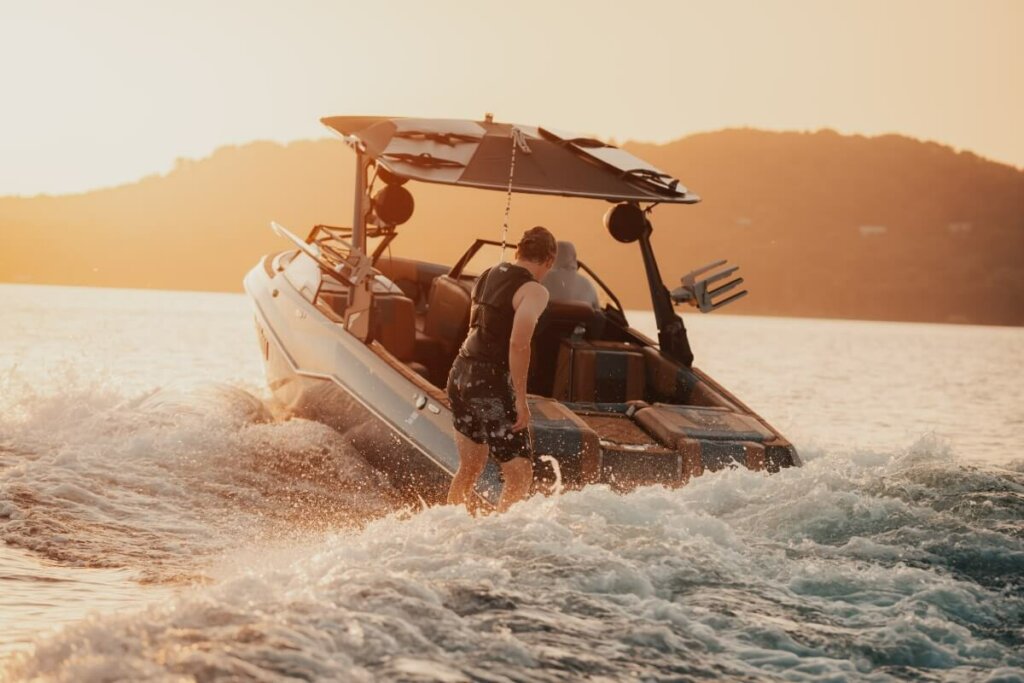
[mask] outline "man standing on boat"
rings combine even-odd
[[[452,406],[460,464],[448,494],[449,504],[465,505],[490,454],[500,465],[504,483],[497,509],[502,512],[529,493],[533,478],[533,448],[529,428],[530,416],[526,395],[532,336],[538,320],[548,303],[549,293],[540,282],[552,267],[557,251],[556,239],[545,227],[537,226],[525,232],[516,250],[514,263],[502,263],[482,273],[473,289],[469,332],[457,355],[448,379],[447,390]]]

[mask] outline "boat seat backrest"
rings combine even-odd
[[[388,256],[382,256],[375,264],[376,268],[398,286],[411,299],[421,312],[425,309],[428,300],[430,289],[435,278],[448,272],[448,266],[404,258]]]
[[[334,292],[328,292],[322,291],[319,296],[319,300],[328,306],[333,312],[339,316],[343,316],[348,305],[348,291]]]
[[[374,329],[373,338],[378,341],[399,360],[408,361],[413,360],[415,353],[415,305],[411,299],[403,295],[393,294],[375,294],[373,299],[374,321]]]
[[[471,301],[470,291],[465,285],[447,275],[442,275],[435,279],[430,292],[428,308],[423,329],[424,334],[433,339],[437,340],[446,356],[453,356],[466,336],[468,329]]]
[[[662,354],[657,348],[645,346],[642,350],[645,358],[645,368],[648,391],[653,399],[673,403],[686,403],[695,381],[691,374],[684,372],[684,368],[677,362]]]
[[[645,361],[648,396],[651,401],[696,406],[736,408],[735,404],[727,399],[718,391],[697,376],[694,371],[673,360],[653,347],[644,347],[643,352]]]
[[[561,340],[573,337],[576,330],[582,328],[586,339],[599,339],[605,326],[605,320],[601,311],[579,302],[560,302],[550,301],[538,322],[533,336],[531,359],[528,382],[528,392],[546,396],[551,395]]]
[[[644,399],[645,379],[643,355],[636,345],[618,342],[598,341],[594,342],[567,339],[562,341],[553,386],[553,397],[560,400],[594,403],[620,403]]]

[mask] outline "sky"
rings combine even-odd
[[[1024,168],[1024,0],[686,0],[634,2],[591,0],[458,1],[197,0],[97,1],[0,0],[0,195],[78,192],[120,184],[172,169],[177,158],[202,158],[220,146],[264,139],[283,142],[329,136],[318,118],[338,114],[379,114],[480,119],[488,111],[501,120],[573,130],[617,141],[667,142],[693,133],[744,126],[775,130],[832,130],[869,135],[898,133],[970,150],[993,160]]]

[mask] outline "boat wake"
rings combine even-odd
[[[395,509],[386,481],[351,452],[343,436],[325,426],[301,420],[275,421],[266,405],[254,395],[229,385],[212,384],[186,389],[155,389],[127,399],[110,388],[86,387],[48,396],[34,396],[3,412],[0,427],[0,536],[6,543],[28,549],[61,564],[91,567],[132,567],[147,581],[165,582],[194,578],[202,572],[205,560],[235,548],[303,532],[350,526]]]
[[[181,588],[172,601],[132,613],[81,620],[8,662],[10,678],[58,680],[298,679],[305,680],[559,680],[588,677],[703,677],[738,680],[891,679],[1020,680],[1024,668],[1024,467],[999,470],[964,466],[939,439],[923,438],[903,452],[806,453],[807,465],[773,475],[736,469],[707,475],[680,489],[646,488],[621,496],[602,486],[524,502],[505,515],[475,518],[449,506],[389,515],[385,484],[346,451],[344,438],[314,423],[272,421],[264,405],[239,389],[218,387],[184,396],[160,392],[130,401],[67,396],[3,430],[4,488],[0,492],[3,538],[65,562],[146,566],[155,580],[189,572],[201,557],[208,582]],[[300,527],[314,532],[289,540],[282,531]]]

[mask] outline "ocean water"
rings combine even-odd
[[[280,414],[266,391],[248,303],[239,295],[0,285],[0,679],[16,681],[407,680],[441,681],[666,680],[1024,680],[1024,458],[1017,443],[1024,420],[1024,329],[691,315],[687,320],[698,363],[795,442],[806,465],[774,475],[737,470],[705,475],[682,489],[644,488],[623,496],[602,487],[524,502],[505,515],[474,518],[454,508],[408,509],[333,429]],[[651,316],[637,312],[633,325],[651,332]]]

